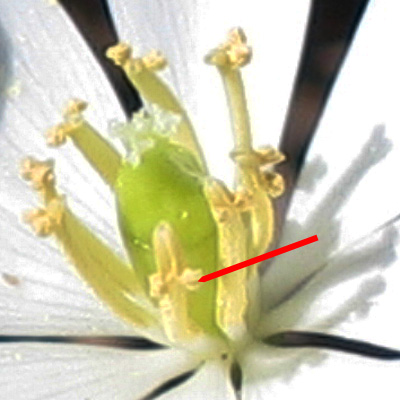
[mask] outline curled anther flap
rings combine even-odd
[[[210,64],[223,68],[236,69],[240,68],[246,65],[251,61],[252,53],[252,49],[247,44],[247,39],[242,28],[234,28],[228,33],[228,37],[225,42],[215,49],[211,50],[205,58],[205,61]]]
[[[28,157],[21,162],[20,173],[22,178],[32,183],[32,187],[36,190],[41,191],[54,185],[55,181],[54,170],[54,160],[50,159],[45,161],[40,161],[32,157]]]

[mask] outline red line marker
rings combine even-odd
[[[282,247],[268,252],[263,254],[233,265],[211,273],[203,276],[199,280],[199,282],[206,282],[219,277],[260,262],[288,252],[318,241],[317,235],[312,236]]]

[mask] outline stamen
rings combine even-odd
[[[25,215],[25,221],[31,225],[35,233],[40,236],[48,236],[53,234],[61,245],[81,276],[101,299],[115,312],[124,319],[136,326],[158,325],[156,312],[145,299],[144,290],[141,286],[134,270],[131,266],[125,264],[76,217],[68,208],[63,197],[58,194],[54,186],[53,163],[50,170],[45,169],[48,164],[32,159],[27,159],[23,164],[23,174],[26,179],[32,180],[39,189],[45,192],[44,199],[45,207],[30,212]]]
[[[239,27],[229,32],[227,41],[216,49],[212,50],[206,57],[206,62],[216,66],[221,74],[229,102],[231,113],[232,123],[235,135],[235,150],[246,153],[252,152],[252,143],[250,125],[250,121],[245,96],[244,88],[239,68],[245,65],[250,61],[251,55],[251,49],[247,46],[245,34]]]
[[[126,44],[120,43],[107,50],[106,55],[118,65],[122,67],[129,79],[145,99],[149,103],[158,105],[162,109],[174,114],[180,115],[182,119],[176,134],[176,140],[192,151],[197,157],[205,173],[206,171],[206,166],[202,152],[196,138],[195,133],[188,116],[186,112],[172,91],[162,79],[158,77],[156,73],[167,66],[167,62],[164,56],[160,52],[153,50],[147,55],[141,58],[133,58],[131,48]]]
[[[204,191],[217,225],[219,249],[218,254],[218,264],[220,268],[224,268],[246,259],[246,230],[242,223],[241,212],[236,206],[233,197],[224,185],[214,180],[205,183]],[[234,273],[223,276],[218,279],[217,285],[217,323],[222,330],[230,339],[239,340],[244,337],[246,330],[246,326],[245,317],[248,305],[247,285],[248,269],[242,269]]]
[[[269,147],[255,152],[252,146],[250,120],[240,68],[249,63],[251,58],[251,49],[247,44],[247,39],[242,29],[236,28],[229,33],[227,41],[216,49],[212,50],[206,58],[206,62],[215,65],[221,74],[229,104],[235,142],[235,147],[231,155],[237,165],[238,175],[236,182],[239,192],[236,196],[238,204],[246,205],[242,210],[248,214],[247,230],[251,238],[248,244],[247,256],[252,257],[265,251],[271,243],[274,231],[274,212],[271,197],[276,197],[282,193],[284,189],[283,181],[279,175],[271,175],[270,171],[262,172],[262,167],[270,167],[284,159],[283,155],[278,151]]]
[[[86,122],[82,114],[87,107],[87,103],[81,100],[74,100],[68,102],[67,106],[63,112],[64,122],[50,129],[47,133],[47,143],[51,146],[58,146],[64,144],[69,136],[77,148],[82,152],[85,157],[96,170],[107,184],[113,187],[116,181],[122,160],[118,153],[95,129]]]
[[[151,296],[158,299],[165,329],[168,336],[172,341],[182,340],[200,332],[200,330],[189,317],[188,298],[188,291],[196,289],[198,285],[198,280],[202,275],[201,270],[193,270],[188,267],[183,255],[181,246],[171,226],[166,223],[162,223],[154,230],[153,240],[154,252],[156,259],[158,273],[150,276],[150,290]]]

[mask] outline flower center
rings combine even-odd
[[[115,126],[114,131],[123,141],[129,153],[124,158],[86,122],[82,115],[87,104],[77,100],[70,102],[64,114],[64,121],[48,132],[48,145],[61,145],[69,137],[115,193],[121,233],[132,265],[120,259],[74,215],[56,189],[52,162],[43,162],[30,158],[24,162],[22,174],[42,196],[46,208],[31,212],[26,218],[38,234],[44,236],[54,234],[80,274],[100,298],[120,316],[134,325],[162,327],[171,341],[185,341],[203,334],[212,335],[233,342],[242,343],[246,341],[247,331],[258,319],[258,275],[256,265],[205,283],[197,282],[202,275],[234,264],[264,252],[271,243],[274,227],[273,198],[282,194],[284,187],[282,177],[273,171],[273,166],[284,159],[282,154],[270,147],[254,151],[252,146],[250,122],[241,72],[241,68],[251,61],[251,50],[241,29],[234,29],[229,33],[227,41],[207,55],[206,62],[216,66],[222,78],[228,100],[236,146],[231,155],[236,164],[237,180],[234,192],[209,175],[189,117],[171,90],[157,75],[168,63],[156,50],[142,58],[132,58],[130,46],[118,44],[107,51],[107,55],[122,67],[128,77],[140,92],[148,106],[127,124]]]

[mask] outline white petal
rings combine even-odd
[[[218,1],[206,0],[189,2],[180,0],[168,1],[142,0],[138,1],[122,0],[112,2],[115,17],[123,40],[128,40],[144,52],[154,47],[164,52],[170,61],[170,72],[165,75],[172,84],[189,111],[202,144],[212,172],[217,177],[230,182],[232,177],[232,164],[228,162],[228,153],[232,148],[229,118],[222,84],[215,68],[204,64],[203,57],[211,50],[225,40],[227,32],[233,27],[240,26],[244,28],[254,52],[252,64],[243,70],[248,96],[251,117],[257,145],[277,140],[283,120],[299,55],[309,4],[308,0],[295,1],[287,0],[278,2],[240,1]]]
[[[300,373],[299,368],[300,365],[319,365],[324,361],[326,357],[322,352],[308,349],[280,349],[258,344],[249,350],[244,357],[242,366],[243,370],[243,400],[259,400],[271,398],[276,399],[287,399],[297,396],[297,392],[292,389],[290,384],[293,377]]]
[[[102,233],[117,247],[118,241],[115,232],[115,216],[112,197],[107,188],[78,151],[70,144],[58,149],[48,149],[45,144],[44,133],[56,123],[60,122],[62,109],[70,98],[80,98],[89,102],[88,120],[103,133],[107,133],[108,122],[112,119],[124,117],[109,85],[88,49],[73,26],[60,7],[41,0],[10,2],[6,0],[0,0],[0,24],[6,33],[12,72],[12,78],[7,89],[6,109],[1,122],[0,144],[2,151],[2,161],[0,174],[1,186],[1,205],[18,216],[24,208],[31,206],[35,196],[25,183],[19,179],[18,168],[21,159],[29,155],[39,158],[54,158],[56,162],[56,173],[59,187],[67,196],[71,205],[93,227]]]
[[[350,166],[335,184],[331,186],[324,198],[306,215],[300,224],[289,220],[284,229],[281,239],[281,243],[286,245],[316,234],[318,235],[318,242],[301,248],[278,257],[272,262],[263,279],[264,291],[265,298],[263,304],[266,310],[273,308],[300,286],[311,276],[329,265],[335,251],[339,246],[341,231],[341,225],[339,215],[349,196],[354,190],[357,184],[368,172],[373,166],[384,158],[389,150],[390,146],[381,129],[377,128]],[[304,199],[301,203],[297,195],[294,206],[299,209],[305,204]],[[374,244],[374,240],[378,240],[376,235],[367,241],[369,246]],[[367,268],[368,263],[365,263],[364,273]],[[351,263],[347,258],[344,263]]]
[[[188,399],[193,400],[201,400],[205,399],[214,400],[235,400],[236,398],[228,378],[228,371],[226,365],[219,361],[208,361],[191,379],[184,384],[166,394],[166,395],[160,397],[160,400],[184,400]]]
[[[0,348],[0,365],[2,373],[0,379],[2,390],[0,398],[18,400],[50,399],[59,400],[81,400],[85,399],[108,400],[112,399],[125,400],[140,399],[149,393],[164,382],[196,367],[195,363],[184,353],[177,350],[135,351],[125,351],[110,349],[105,349],[74,345],[58,345],[40,344],[36,345],[22,344],[2,344]]]
[[[6,80],[8,86],[5,111],[0,122],[1,167],[0,172],[0,329],[2,333],[78,333],[98,331],[105,333],[133,332],[101,306],[94,297],[74,274],[62,255],[50,241],[37,238],[21,220],[22,213],[28,209],[40,205],[35,194],[26,182],[20,180],[18,170],[21,159],[28,155],[38,157],[54,157],[56,161],[56,172],[61,192],[65,193],[72,208],[94,229],[101,233],[116,250],[119,246],[112,195],[81,155],[70,144],[63,149],[50,150],[46,148],[43,133],[60,119],[62,106],[70,97],[79,97],[88,101],[91,109],[88,116],[94,125],[105,132],[108,119],[122,116],[114,96],[102,73],[70,22],[65,16],[59,6],[52,6],[46,1],[24,1],[12,2],[0,0],[0,24],[8,40],[0,40],[8,45],[1,50],[9,53],[12,69],[12,80]]]
[[[394,400],[398,398],[397,384],[398,370],[398,363],[384,363],[359,357],[350,356],[346,354],[335,353],[326,358],[324,352],[303,350],[299,353],[291,349],[285,351],[280,349],[281,365],[279,365],[278,355],[273,351],[259,347],[248,358],[244,375],[243,400],[262,400],[266,399],[287,400],[295,398],[313,400],[317,400],[323,398],[327,400],[335,400],[339,398],[360,398],[368,400],[376,399],[384,394],[385,399]],[[307,364],[299,368],[298,354],[300,354]],[[291,355],[284,356],[284,352],[289,353],[296,353]]]

